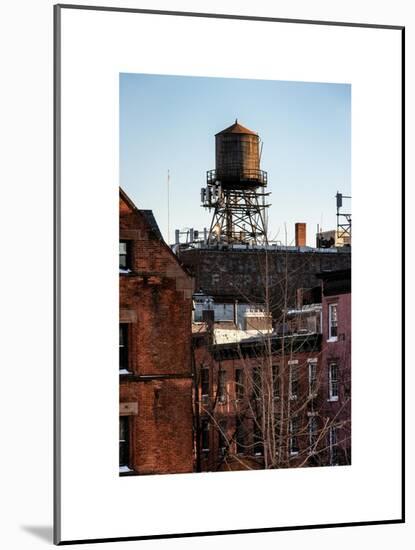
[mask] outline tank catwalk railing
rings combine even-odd
[[[267,172],[262,170],[244,168],[240,165],[231,166],[227,165],[225,170],[211,170],[207,172],[207,184],[212,185],[216,183],[225,183],[231,182],[235,184],[239,182],[243,184],[246,182],[261,186],[267,186]]]

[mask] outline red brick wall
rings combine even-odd
[[[351,326],[351,293],[345,293],[331,296],[323,297],[323,338],[322,359],[323,365],[326,371],[326,379],[325,394],[326,398],[324,412],[330,417],[335,417],[339,427],[339,444],[343,457],[350,454],[351,444]],[[339,391],[339,397],[337,401],[329,401],[328,376],[329,365],[334,362],[338,365]],[[338,339],[330,342],[328,328],[329,315],[328,310],[331,303],[337,303],[338,327]]]
[[[130,435],[130,466],[136,473],[147,474],[189,472],[193,471],[193,434],[191,356],[191,318],[193,283],[191,277],[184,271],[171,251],[152,231],[144,216],[122,197],[120,201],[120,239],[131,241],[131,273],[120,275],[120,322],[128,322],[129,375],[120,375],[120,403],[136,403],[136,413],[129,417]]]
[[[295,344],[285,354],[284,359],[279,352],[272,355],[272,363],[281,367],[279,379],[279,396],[274,402],[277,414],[282,403],[285,418],[295,416],[298,423],[297,439],[299,450],[298,454],[292,454],[276,464],[280,467],[317,466],[330,465],[329,430],[335,426],[338,443],[336,464],[350,464],[351,435],[350,378],[350,294],[330,297],[331,301],[336,300],[339,308],[339,341],[327,343],[327,323],[323,317],[324,334],[321,343],[321,337],[306,351],[299,351]],[[266,356],[261,358],[261,352],[242,357],[236,352],[232,358],[218,358],[214,346],[209,345],[209,335],[198,332],[194,337],[194,350],[198,390],[199,426],[205,418],[210,421],[208,450],[203,450],[200,444],[198,468],[203,471],[259,469],[264,467],[264,457],[254,456],[252,411],[247,406],[247,399],[252,399],[252,369],[260,366],[262,373],[263,396],[269,396],[270,374]],[[230,452],[224,461],[219,452],[219,423],[225,421],[228,441],[235,435],[237,417],[243,417],[247,433],[247,451],[235,457],[236,451],[235,442],[231,443]],[[339,366],[339,395],[336,401],[329,401],[328,370],[329,364],[335,358]],[[236,401],[235,369],[242,369],[245,377],[244,401]],[[289,391],[290,363],[295,361],[298,374],[298,388],[296,397],[291,399]],[[219,369],[225,371],[226,387],[224,403],[216,401]],[[203,367],[209,369],[209,399],[202,397],[200,372]],[[316,364],[315,389],[311,397],[309,383],[309,363]],[[309,422],[314,417],[317,444],[310,449]],[[284,445],[289,441],[286,435]],[[199,442],[203,439],[200,432]],[[346,335],[343,341],[342,333]]]
[[[254,353],[250,356],[219,359],[214,357],[213,348],[209,348],[207,333],[204,341],[200,334],[194,338],[194,351],[198,388],[199,426],[205,418],[210,420],[209,437],[209,451],[199,449],[200,459],[200,471],[234,470],[244,470],[264,468],[264,459],[260,456],[253,456],[253,417],[246,400],[252,399],[252,369],[260,366],[262,373],[263,395],[266,396],[270,386],[270,373],[266,358]],[[273,355],[272,363],[281,366],[280,375],[280,396],[274,403],[278,411],[282,400],[285,413],[298,416],[299,431],[297,435],[300,451],[299,455],[293,455],[285,466],[294,467],[301,465],[322,465],[330,463],[325,449],[327,442],[327,415],[331,412],[327,410],[326,395],[327,390],[326,375],[327,375],[319,342],[314,349],[302,352],[293,350],[285,354],[284,358],[277,354]],[[244,416],[246,434],[247,452],[235,457],[236,451],[235,441],[231,445],[231,452],[224,462],[219,451],[219,436],[218,423],[226,420],[226,430],[229,441],[235,435],[237,416]],[[310,414],[317,412],[317,430],[324,434],[318,446],[319,454],[314,456],[308,453],[309,444],[308,423]],[[289,361],[297,361],[298,377],[298,393],[295,399],[289,400]],[[317,368],[316,395],[310,400],[309,387],[309,360],[316,361]],[[225,370],[226,388],[226,399],[222,404],[216,400],[219,370]],[[236,369],[242,369],[245,378],[244,399],[238,402],[236,398]],[[209,400],[203,399],[200,384],[200,371],[203,367],[209,369]]]
[[[301,247],[307,246],[306,245],[306,224],[304,223],[296,223],[295,226],[295,245]]]

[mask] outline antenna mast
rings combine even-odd
[[[170,171],[168,168],[167,175],[167,239],[167,243],[170,247]]]

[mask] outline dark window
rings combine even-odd
[[[315,416],[310,416],[312,417],[309,417],[308,429],[309,435],[309,439],[310,451],[314,450],[317,439],[317,420]]]
[[[276,399],[280,397],[280,366],[278,365],[273,365],[272,369],[273,383],[273,395]]]
[[[121,416],[119,424],[119,466],[129,466],[129,416]]]
[[[338,457],[337,436],[337,430],[335,426],[331,426],[329,430],[329,444],[330,460],[330,464],[332,465],[336,465],[338,461]]]
[[[201,391],[202,397],[208,397],[209,395],[209,369],[207,368],[202,368],[201,371]]]
[[[344,394],[346,399],[349,399],[351,395],[351,388],[349,384],[346,384],[344,387]]]
[[[236,425],[236,432],[235,436],[236,444],[236,453],[239,454],[243,454],[245,451],[245,432],[243,424],[241,420],[237,418]]]
[[[299,388],[298,366],[297,364],[293,364],[291,365],[290,366],[290,398],[295,400],[298,396]]]
[[[289,426],[290,430],[290,441],[289,439],[290,447],[290,453],[292,454],[296,454],[299,452],[298,439],[298,432],[299,426],[298,417],[293,417],[290,422]]]
[[[201,429],[201,437],[202,451],[209,451],[209,422],[206,418],[202,420]]]
[[[129,360],[128,345],[128,324],[124,323],[120,323],[119,328],[119,370],[128,371],[129,369],[129,363],[128,358]]]
[[[218,374],[218,399],[219,403],[224,403],[226,400],[226,371],[224,370],[220,370]]]
[[[264,448],[263,443],[262,432],[259,425],[260,420],[258,419],[259,420],[254,420],[253,433],[253,449],[254,455],[258,456],[262,456]]]
[[[120,240],[119,243],[119,268],[122,269],[130,269],[131,267],[131,245],[130,241]]]
[[[309,366],[309,394],[310,396],[314,396],[316,394],[317,390],[317,363],[313,362],[312,364],[310,361]]]
[[[235,390],[237,400],[242,400],[244,396],[243,374],[243,369],[239,368],[235,370],[235,380],[236,392]]]
[[[260,367],[254,367],[252,370],[252,386],[253,396],[258,399],[260,397],[261,391],[261,372]]]
[[[219,420],[218,430],[219,434],[218,435],[218,452],[220,456],[224,456],[226,452],[227,444],[227,439],[226,434],[227,424],[226,420],[221,420],[220,422]]]

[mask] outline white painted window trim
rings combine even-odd
[[[292,391],[293,381],[293,370],[292,366],[296,368],[296,381],[298,386],[299,380],[298,363],[298,359],[294,361],[288,362],[289,367],[289,399],[292,400],[296,400],[297,398],[297,393],[294,394]]]
[[[338,340],[338,335],[334,336],[331,335],[332,312],[332,309],[335,305],[336,309],[337,317],[337,323],[338,321],[338,302],[332,302],[328,304],[328,337],[327,342],[337,342]],[[338,326],[337,324],[337,328],[338,330]]]
[[[328,370],[328,386],[329,394],[328,401],[333,402],[334,402],[338,401],[339,397],[339,390],[338,369],[338,363],[333,361],[329,363]],[[332,388],[332,366],[335,366],[337,369],[337,395],[333,395]]]

